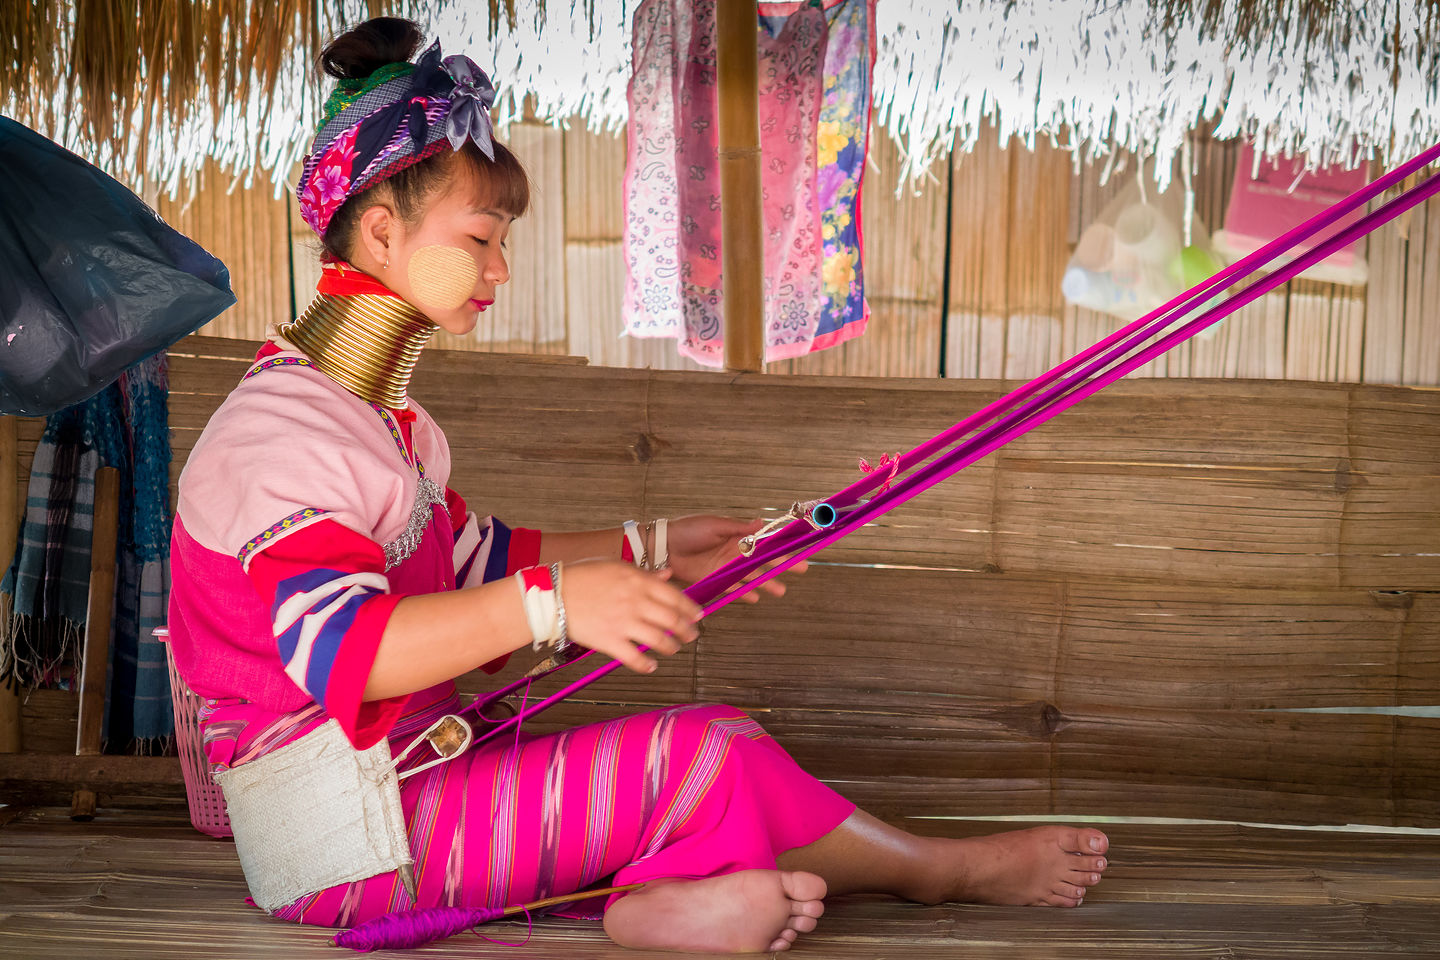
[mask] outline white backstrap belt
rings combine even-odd
[[[253,901],[267,913],[329,887],[396,871],[413,900],[415,893],[413,865],[400,799],[399,781],[462,754],[474,738],[469,723],[456,715],[446,715],[435,722],[393,759],[385,739],[364,751],[353,748],[333,718],[299,739],[254,760],[214,774],[224,795],[240,862]],[[395,767],[418,746],[427,742],[437,756],[400,774]]]

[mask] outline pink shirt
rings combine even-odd
[[[255,364],[211,419],[182,470],[172,544],[171,643],[179,670],[193,691],[224,706],[242,706],[251,721],[315,706],[336,719],[356,746],[364,749],[385,736],[408,698],[366,702],[361,699],[386,622],[397,603],[406,595],[459,588],[503,577],[538,561],[539,533],[476,517],[447,485],[450,461],[445,435],[413,399],[407,411],[392,411],[363,401],[321,373],[284,341],[263,347]]]

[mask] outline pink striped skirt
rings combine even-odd
[[[556,734],[490,743],[401,782],[401,796],[415,868],[417,899],[412,901],[394,872],[322,890],[275,911],[275,916],[308,924],[349,926],[392,911],[417,906],[501,907],[607,884],[627,884],[667,878],[705,878],[753,868],[774,869],[779,853],[814,842],[852,814],[855,806],[803,771],[747,714],[729,706],[681,706],[571,729]],[[256,716],[254,706],[216,704],[205,729],[212,761],[238,764],[300,737],[326,719],[315,705],[281,716]],[[389,737],[396,753],[433,720],[459,706],[452,684],[446,684],[415,696]],[[572,916],[599,916],[604,905],[595,899],[565,912]]]

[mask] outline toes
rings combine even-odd
[[[793,917],[819,918],[824,913],[824,903],[818,900],[800,901],[790,900],[790,912]]]
[[[814,917],[808,916],[792,916],[789,922],[789,926],[786,931],[793,934],[798,933],[809,933],[816,929],[818,922]]]
[[[1063,908],[1073,908],[1079,906],[1083,898],[1077,897],[1067,897],[1056,894],[1052,894],[1043,898],[1038,902],[1042,905]]]
[[[794,901],[819,901],[825,897],[827,890],[825,882],[822,878],[815,874],[802,871],[780,871],[782,888],[787,896]]]
[[[1108,865],[1108,861],[1104,857],[1081,856],[1076,854],[1068,867],[1074,871],[1084,873],[1102,873]]]
[[[1061,883],[1056,885],[1053,891],[1054,895],[1061,898],[1078,900],[1083,899],[1087,891],[1083,886],[1077,886],[1066,883]]]
[[[1108,849],[1108,837],[1100,831],[1092,828],[1067,829],[1061,836],[1061,846],[1066,852],[1084,854],[1104,854]]]
[[[792,946],[791,942],[782,938],[778,938],[770,944],[766,951],[768,953],[775,953],[787,950]]]

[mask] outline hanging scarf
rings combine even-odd
[[[841,343],[864,331],[869,311],[863,295],[859,217],[860,186],[867,150],[875,0],[832,0],[827,3],[761,3],[758,38],[766,361],[794,358]],[[629,153],[625,177],[627,282],[624,304],[626,333],[639,337],[675,337],[681,354],[715,367],[723,361],[720,207],[714,1],[646,0],[636,12],[633,77],[629,89]]]
[[[117,382],[90,399],[52,414],[36,449],[27,490],[27,505],[16,554],[0,588],[10,607],[0,642],[0,665],[27,687],[68,683],[65,664],[77,655],[87,620],[96,469],[107,465],[120,470],[120,509],[117,542],[116,604],[111,626],[105,737],[118,742],[167,736],[173,728],[164,648],[151,637],[154,628],[164,623],[168,589],[168,546],[170,531],[168,472],[170,458],[164,353],[128,369]]]

